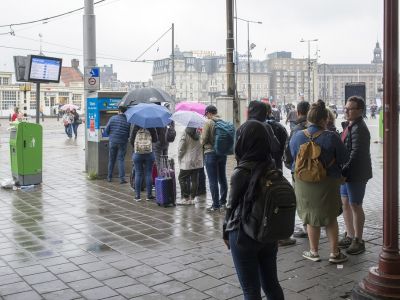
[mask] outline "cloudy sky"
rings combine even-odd
[[[382,44],[383,34],[383,0],[237,0],[237,17],[263,22],[250,25],[250,42],[257,44],[252,53],[254,58],[264,59],[268,53],[276,51],[291,51],[294,57],[307,57],[307,44],[298,42],[303,39],[318,39],[318,43],[312,43],[310,56],[315,57],[316,50],[319,49],[319,63],[369,63],[372,58],[372,52],[377,40]],[[119,79],[132,81],[147,80],[151,77],[152,63],[134,63],[121,60],[134,60],[171,27],[171,23],[175,23],[175,43],[183,50],[209,50],[221,54],[225,54],[226,22],[225,0],[108,0],[95,6],[97,33],[97,61],[99,65],[113,65]],[[63,57],[63,65],[70,66],[70,60],[76,56],[83,65],[82,50],[82,21],[83,11],[42,23],[9,27],[0,27],[0,71],[13,71],[12,55],[36,54],[40,49],[39,34],[42,35],[43,52],[50,56]],[[0,25],[7,25],[49,17],[84,6],[84,0],[15,0],[11,1],[1,0]],[[171,36],[170,31],[139,59],[151,60],[165,58],[171,53]],[[247,36],[246,23],[238,20],[238,52],[244,55],[247,50]],[[11,49],[3,47],[25,48],[33,50]],[[14,31],[14,36],[6,33],[10,30]]]

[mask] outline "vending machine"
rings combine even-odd
[[[109,139],[104,130],[110,118],[118,113],[118,106],[126,92],[97,92],[89,94],[89,95],[86,101],[87,105],[86,122],[87,148],[86,151],[87,171],[95,174],[99,178],[106,178],[108,170],[109,152]],[[132,166],[132,148],[129,144],[125,160],[125,169],[126,175],[130,174]],[[114,178],[118,176],[118,168],[116,163],[113,175]]]

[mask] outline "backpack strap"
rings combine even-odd
[[[321,135],[325,130],[319,130],[313,134],[311,135],[308,131],[308,129],[304,129],[303,132],[304,134],[308,139],[312,141]]]

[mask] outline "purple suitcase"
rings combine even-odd
[[[158,205],[166,207],[170,205],[175,205],[175,197],[174,186],[174,182],[173,178],[169,177],[162,177],[158,176],[160,177],[156,177],[155,182],[156,202]]]

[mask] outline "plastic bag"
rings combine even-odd
[[[0,184],[2,188],[7,189],[12,189],[15,184],[14,180],[12,178],[8,178],[3,180],[2,180]]]

